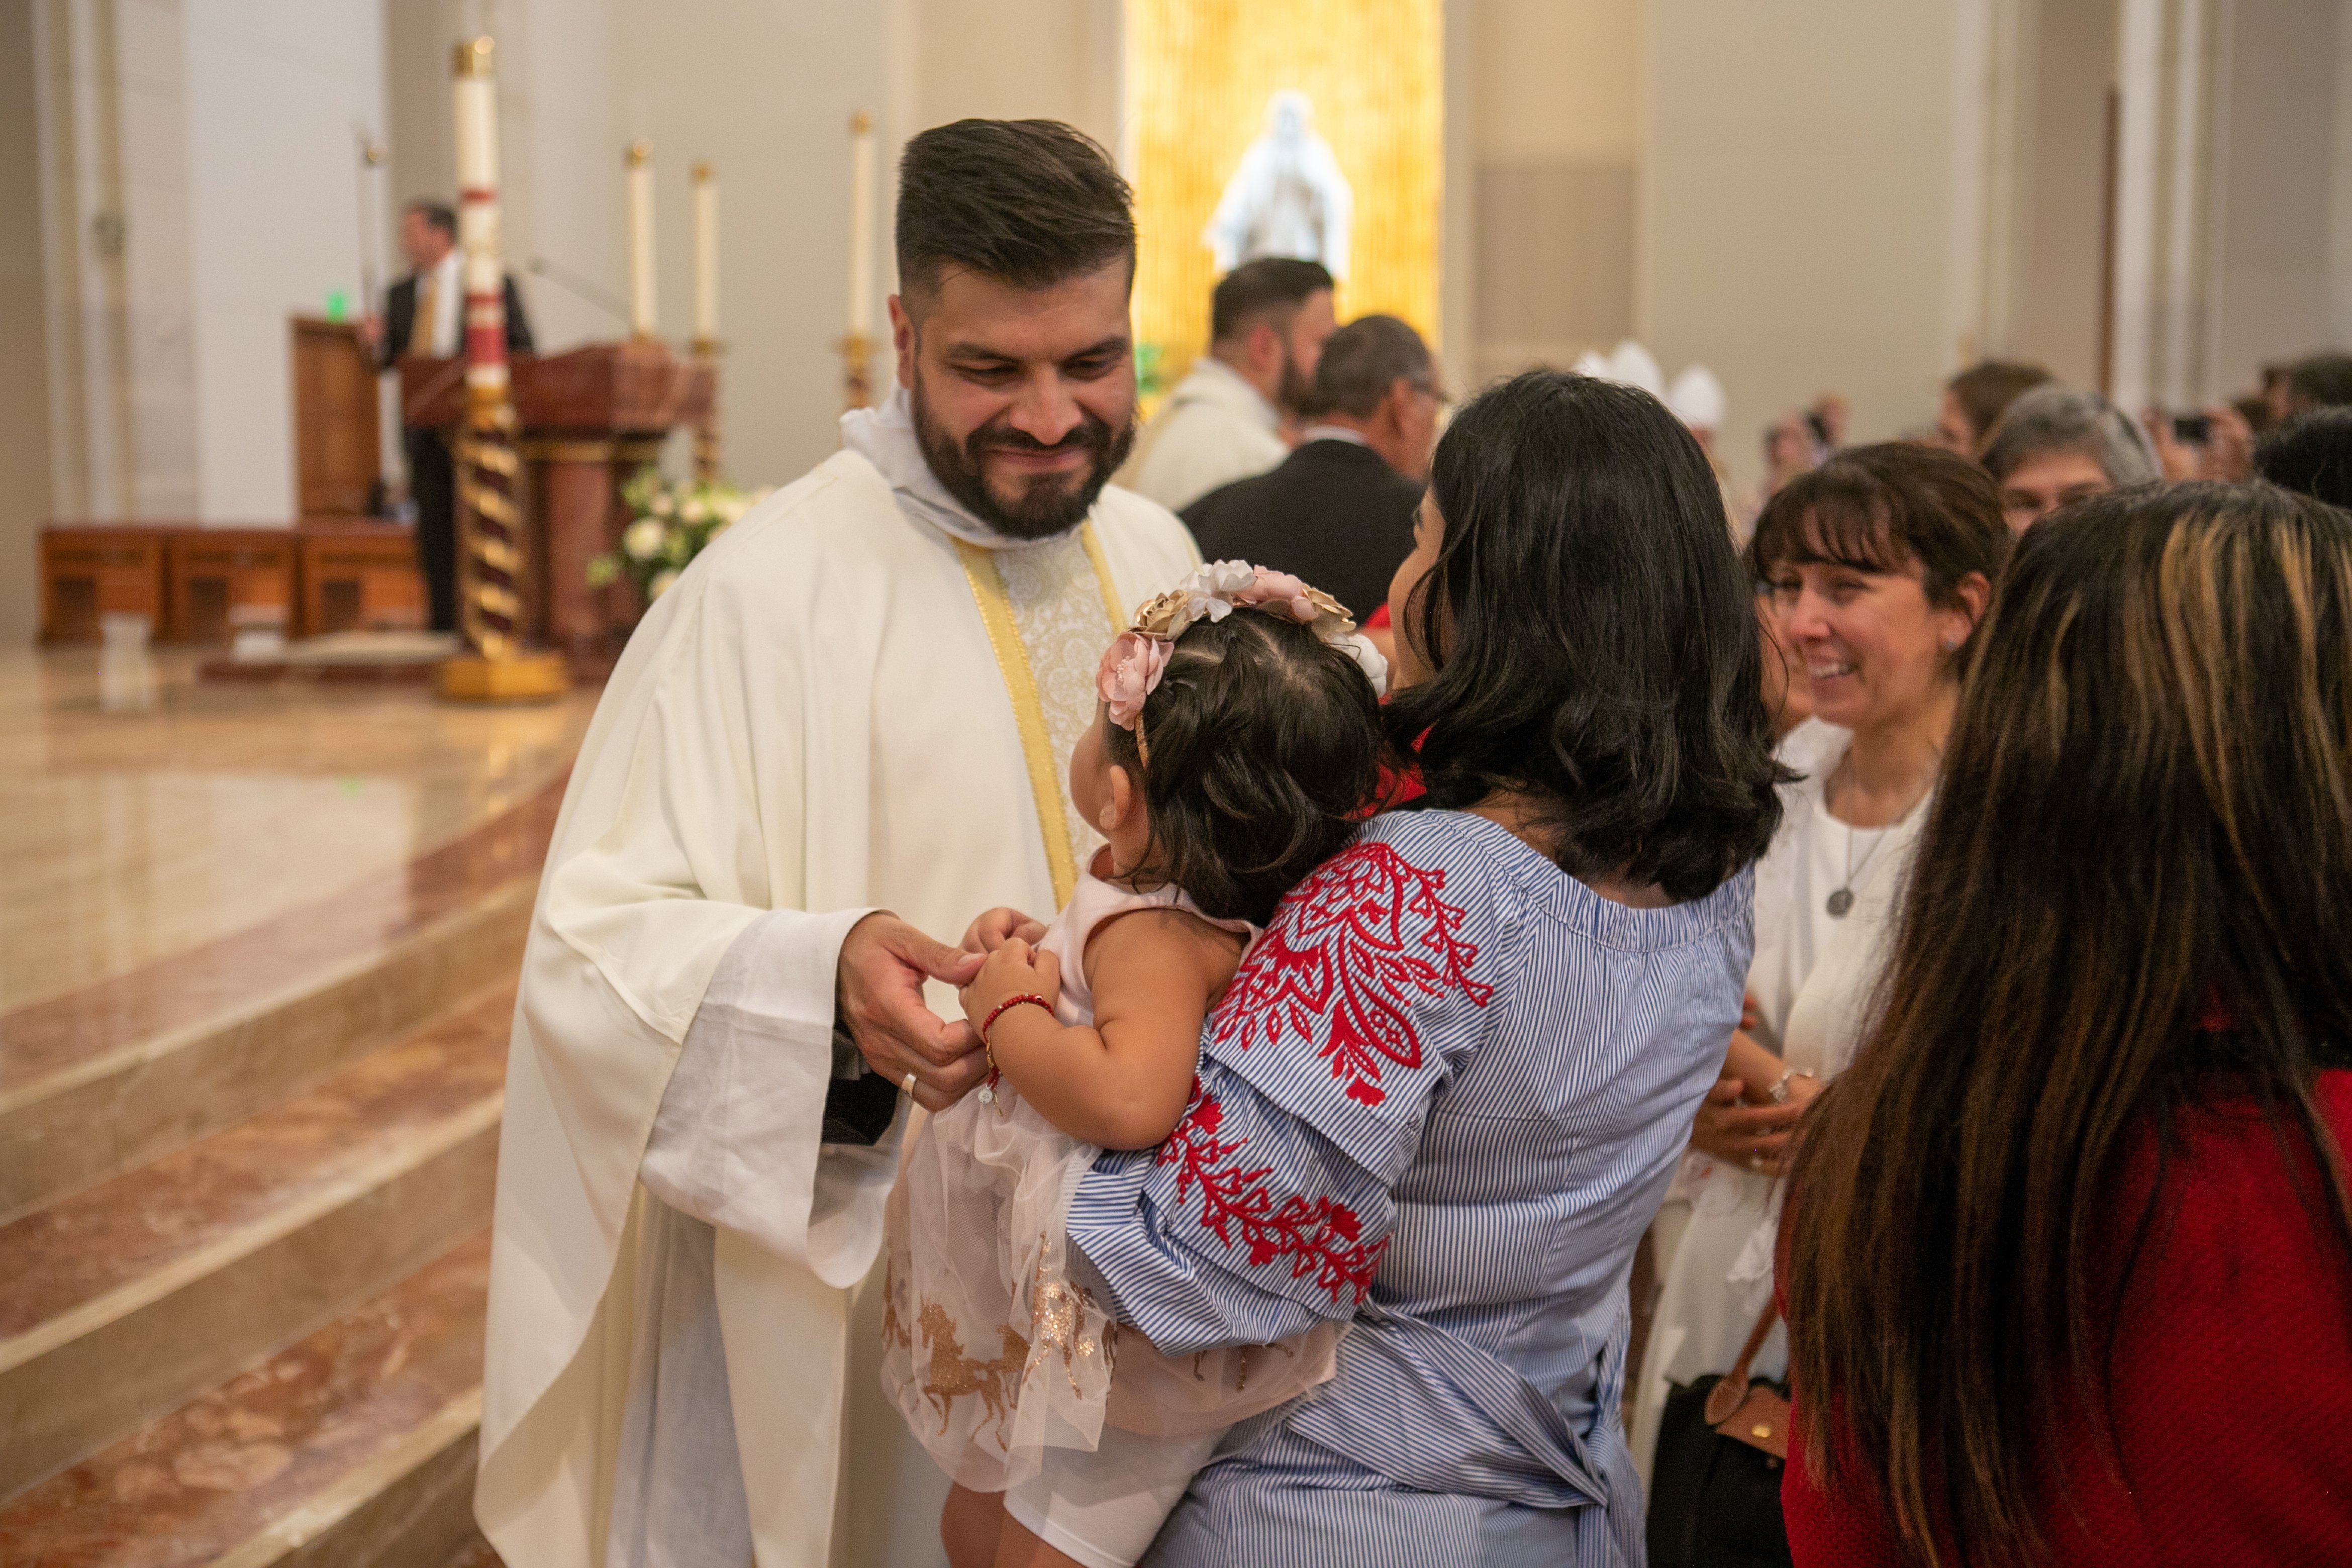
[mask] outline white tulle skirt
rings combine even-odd
[[[999,1491],[1051,1473],[1056,1456],[1092,1455],[1106,1425],[1150,1437],[1200,1438],[1294,1397],[1329,1377],[1340,1326],[1329,1324],[1282,1344],[1225,1348],[1173,1360],[1160,1355],[1139,1332],[1116,1326],[1092,1291],[1072,1278],[1066,1224],[1074,1193],[1101,1151],[1059,1131],[1001,1082],[991,1105],[971,1097],[916,1129],[891,1205],[883,1379],[914,1434],[955,1481],[973,1490]],[[1192,1442],[1168,1444],[1170,1462],[1189,1471],[1206,1447]]]

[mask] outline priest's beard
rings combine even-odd
[[[927,462],[945,489],[974,516],[996,532],[1024,541],[1044,540],[1069,531],[1086,520],[1104,487],[1129,453],[1136,436],[1132,420],[1118,430],[1091,412],[1081,409],[1082,422],[1060,441],[1047,445],[1011,426],[1005,416],[991,421],[960,442],[932,420],[919,372],[909,399],[916,433]],[[1017,499],[1008,500],[989,486],[982,464],[990,449],[1033,451],[1086,450],[1089,460],[1076,475],[1036,475],[1027,479]]]

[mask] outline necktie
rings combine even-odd
[[[429,356],[434,351],[437,313],[437,289],[440,268],[436,267],[419,275],[416,291],[415,311],[406,351],[412,355]]]

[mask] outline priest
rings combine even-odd
[[[532,916],[512,1040],[497,1198],[477,1517],[511,1568],[814,1568],[831,1560],[845,1425],[877,1430],[878,1385],[844,1378],[852,1297],[874,1258],[908,1107],[952,1104],[984,1071],[950,990],[975,965],[946,944],[987,907],[1056,908],[1099,838],[1064,802],[1066,758],[1093,716],[1095,664],[1131,606],[1197,563],[1173,515],[1106,482],[1129,446],[1136,399],[1128,302],[1137,255],[1129,190],[1097,145],[1060,123],[965,121],[916,136],[903,156],[896,235],[901,293],[890,300],[899,386],[887,405],[844,417],[845,448],[737,522],[648,613],[608,685],[573,773]],[[840,1516],[908,1520],[897,1542],[843,1554],[874,1561],[931,1550],[929,1499],[891,1500],[889,1454],[849,1467]]]

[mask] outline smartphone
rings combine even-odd
[[[2175,415],[2171,420],[2175,440],[2187,445],[2205,445],[2210,441],[2212,422],[2210,416],[2202,414]]]

